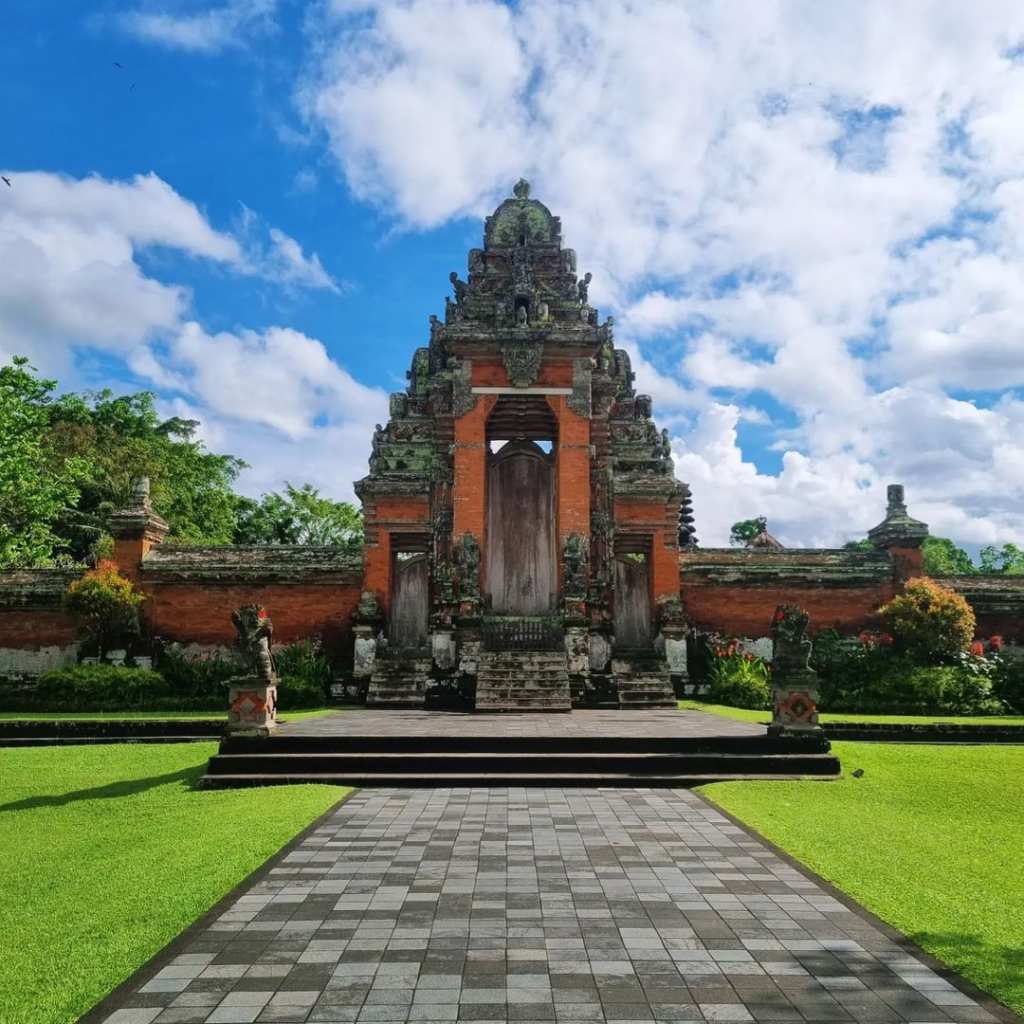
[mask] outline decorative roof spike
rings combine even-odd
[[[904,496],[904,487],[900,484],[892,484],[887,487],[887,510],[885,519],[879,524],[868,531],[868,538],[877,547],[918,547],[929,534],[928,525],[909,516]]]
[[[530,190],[530,184],[528,181],[521,177],[513,187],[513,195],[520,200],[525,200],[529,198]]]

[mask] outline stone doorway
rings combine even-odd
[[[557,578],[554,519],[554,457],[532,440],[520,439],[508,442],[490,456],[488,469],[487,592],[491,611],[497,615],[538,616],[549,614],[555,606]]]
[[[653,623],[651,593],[651,561],[649,544],[641,542],[631,542],[625,538],[621,546],[617,545],[615,564],[614,599],[614,631],[616,647],[622,649],[649,648],[653,642]]]
[[[428,642],[430,599],[429,588],[430,584],[429,559],[426,549],[426,538],[399,540],[393,553],[392,580],[388,638],[390,647],[396,651],[410,651],[422,649]]]

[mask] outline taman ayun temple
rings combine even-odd
[[[753,640],[769,636],[778,605],[800,606],[809,616],[810,630],[860,631],[875,609],[922,569],[920,546],[928,527],[909,516],[900,486],[891,486],[885,518],[868,533],[874,550],[786,550],[770,539],[745,549],[702,549],[697,544],[690,489],[675,477],[667,433],[657,427],[650,397],[636,392],[628,354],[615,347],[613,323],[589,302],[590,276],[563,242],[561,223],[521,180],[484,224],[482,248],[470,249],[465,277],[453,271],[443,318],[431,316],[427,343],[413,351],[406,390],[391,396],[389,420],[374,432],[368,474],[354,485],[365,515],[364,551],[309,547],[193,548],[163,544],[167,526],[151,509],[144,489],[114,520],[117,565],[147,596],[144,611],[147,636],[201,650],[235,643],[231,612],[246,604],[262,604],[273,617],[275,644],[318,635],[338,665],[339,685],[377,707],[424,707],[446,696],[479,711],[567,711],[578,706],[671,707],[686,678],[688,640],[697,630]],[[80,569],[0,573],[0,673],[31,673],[75,659],[74,625],[61,610],[60,595]],[[973,604],[980,634],[1020,638],[1024,594],[1011,578],[967,577],[949,579]],[[884,511],[865,508],[866,530]]]

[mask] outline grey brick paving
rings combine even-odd
[[[358,792],[239,897],[152,977],[143,974],[104,1024],[196,1024],[242,1022],[345,1024],[462,1022],[562,1024],[711,1021],[802,1022],[980,1022],[998,1019],[689,790],[494,789],[377,789]]]
[[[282,725],[279,733],[290,736],[395,736],[464,737],[468,736],[503,737],[623,737],[627,738],[680,737],[761,736],[765,734],[765,725],[734,720],[700,711],[667,709],[621,710],[575,710],[569,714],[505,713],[498,715],[463,715],[440,711],[364,709],[344,711]],[[765,712],[765,722],[771,715]]]

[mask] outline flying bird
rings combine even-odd
[[[9,188],[13,186],[9,178],[5,176],[0,176],[0,180],[2,180]]]
[[[119,69],[123,70],[124,66],[120,63],[114,60],[113,65],[113,66]]]

